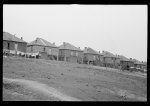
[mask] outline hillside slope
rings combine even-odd
[[[147,77],[145,76],[138,75],[134,73],[121,72],[117,70],[106,68],[101,67],[84,65],[80,64],[63,62],[38,59],[30,59],[22,58],[6,57],[8,58],[3,58],[3,78],[20,79],[24,79],[30,81],[35,81],[46,85],[54,88],[60,92],[69,96],[72,97],[76,98],[82,101],[146,101],[147,99]],[[18,94],[19,89],[16,86],[11,89],[4,85],[9,85],[10,87],[11,83],[9,82],[3,81],[3,99],[4,101],[17,100],[29,100],[33,101],[38,100],[50,100],[54,101],[59,99],[51,99],[45,95],[43,94],[38,94],[38,92],[34,91],[28,91],[28,90],[25,92],[33,92],[35,93],[31,93],[30,97],[25,93],[19,92]],[[16,92],[17,92],[17,97],[16,96]],[[17,88],[17,91],[15,89]],[[37,95],[35,96],[32,95]]]

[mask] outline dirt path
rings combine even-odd
[[[35,81],[26,80],[22,79],[17,79],[3,78],[3,81],[14,82],[21,85],[25,85],[33,90],[36,90],[41,92],[45,94],[45,95],[49,95],[57,98],[63,101],[80,101],[80,100],[73,97],[71,97],[67,95],[60,92],[54,88],[50,87],[45,84],[40,83]]]

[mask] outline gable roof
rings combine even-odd
[[[72,50],[78,51],[82,51],[82,50],[69,43],[65,42],[63,42],[63,44],[59,46],[59,49]]]
[[[3,40],[9,41],[13,41],[17,42],[28,43],[23,40],[19,38],[14,35],[11,34],[7,32],[3,32]]]
[[[37,36],[36,40],[33,41],[27,44],[29,46],[34,45],[47,46],[54,47],[58,47],[53,44],[41,38],[38,38]]]
[[[137,59],[133,59],[134,64],[145,65],[146,65],[145,62],[138,61]]]
[[[84,52],[86,54],[96,54],[100,55],[98,52],[93,49],[89,47],[85,47]]]
[[[105,57],[110,57],[119,58],[119,57],[107,51],[103,51],[102,53],[104,56]]]
[[[118,56],[120,59],[120,61],[123,61],[134,62],[132,61],[126,57],[122,55],[118,55]]]

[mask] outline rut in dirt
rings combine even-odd
[[[11,82],[16,83],[22,85],[24,85],[32,89],[33,90],[39,91],[46,95],[51,95],[49,96],[55,97],[61,100],[62,101],[81,101],[79,99],[69,96],[63,93],[62,93],[54,88],[50,87],[45,84],[44,84],[34,81],[22,79],[17,79],[3,78],[3,80],[8,82],[11,83]]]

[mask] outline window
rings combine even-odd
[[[18,48],[18,44],[15,44],[15,50],[19,49]]]

